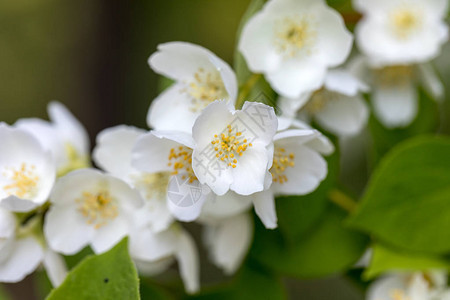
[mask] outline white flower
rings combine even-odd
[[[58,102],[51,102],[48,106],[48,112],[51,122],[35,118],[27,119],[19,119],[13,126],[26,130],[35,136],[41,143],[45,149],[51,151],[55,161],[57,169],[59,175],[63,175],[75,169],[87,167],[90,165],[89,160],[89,153],[90,149],[89,142],[89,137],[84,127],[70,112],[65,106]]]
[[[159,188],[164,188],[167,206],[174,217],[179,220],[188,222],[197,219],[206,200],[212,196],[207,186],[200,184],[192,168],[192,155],[194,142],[191,135],[186,133],[173,131],[152,131],[138,138],[132,153],[132,165],[138,170],[152,174],[159,174],[168,178],[168,186],[167,181]]]
[[[267,228],[272,229],[277,227],[277,218],[275,208],[275,197],[282,195],[305,195],[315,190],[327,174],[327,164],[325,160],[321,155],[323,154],[327,155],[333,152],[334,148],[327,138],[320,134],[317,130],[309,129],[302,123],[296,122],[295,127],[302,129],[293,129],[282,131],[276,134],[274,138],[274,153],[273,164],[270,169],[272,177],[272,184],[269,189],[262,192],[251,195],[254,205],[256,213]]]
[[[447,16],[448,0],[388,0],[354,0],[355,8],[362,12],[364,16],[357,26],[355,31],[358,45],[361,51],[370,58],[372,62],[383,65],[393,65],[417,63],[429,61],[439,55],[440,47],[448,40],[448,28],[443,19]]]
[[[213,263],[224,271],[228,275],[233,274],[240,266],[247,253],[252,241],[253,233],[253,224],[252,219],[248,213],[240,213],[242,214],[233,215],[229,217],[212,220],[211,218],[207,223],[203,221],[204,227],[203,236],[203,240],[209,251],[209,255]],[[239,197],[244,198],[244,196]]]
[[[271,166],[273,154],[273,147],[272,140],[277,128],[277,118],[272,107],[260,103],[246,102],[241,110],[235,111],[229,109],[224,101],[216,101],[208,106],[197,119],[193,128],[193,137],[195,144],[192,156],[192,168],[200,183],[208,185],[216,195],[223,195],[230,190],[242,195],[248,195],[263,190],[270,182],[266,182],[266,177],[270,177],[268,170]]]
[[[357,57],[350,65],[352,72],[365,80],[371,87],[371,100],[375,115],[387,128],[404,127],[410,124],[418,114],[418,93],[417,88],[419,84],[437,101],[442,101],[444,93],[444,88],[442,83],[431,65],[427,63],[418,65],[401,65],[381,67],[372,67],[365,58]]]
[[[323,0],[271,0],[266,3],[262,10],[253,16],[244,27],[242,33],[238,47],[244,56],[251,71],[264,74],[275,91],[286,97],[295,98],[304,92],[317,89],[323,84],[327,69],[342,64],[350,53],[353,40],[352,36],[345,26],[342,17],[335,11],[327,6]]]
[[[289,117],[296,117],[295,112],[299,111],[300,118],[304,119],[308,119],[312,117],[325,129],[340,136],[346,136],[356,134],[362,130],[366,124],[369,114],[369,110],[360,93],[368,91],[368,87],[348,72],[344,70],[329,70],[323,85],[320,89],[302,94],[299,98],[293,99],[282,97],[279,100],[280,106],[284,114]]]
[[[148,225],[155,231],[161,231],[167,229],[169,225],[174,221],[166,203],[167,195],[167,188],[169,177],[169,172],[150,173],[142,172],[132,166],[131,163],[132,150],[138,138],[146,133],[144,130],[129,126],[122,125],[106,129],[98,134],[96,146],[93,152],[93,158],[96,164],[104,170],[125,181],[135,188],[140,191],[142,198],[146,200],[144,208],[140,209],[137,213],[135,217],[142,227]]]
[[[434,271],[423,273],[419,272],[413,273],[397,273],[388,275],[375,281],[370,287],[367,293],[367,300],[429,300],[442,299],[440,298],[435,298],[443,289],[446,284],[446,272]]]
[[[193,293],[199,290],[199,269],[200,271],[199,263],[198,252],[194,241],[190,235],[179,227],[174,225],[165,231],[155,233],[147,227],[136,230],[130,235],[130,242],[129,247],[131,256],[136,263],[138,270],[145,275],[155,275],[167,269],[172,263],[174,258],[177,259],[183,281],[186,289],[189,293]]]
[[[1,143],[0,152],[0,206],[11,211],[20,212],[24,212],[29,211],[45,203],[50,193],[54,183],[55,177],[55,168],[51,153],[45,150],[34,136],[24,130],[11,127],[3,123],[0,123],[0,139]]]
[[[138,192],[119,179],[92,169],[82,169],[74,171],[59,179],[55,186],[50,198],[52,205],[46,215],[44,226],[44,233],[50,248],[58,252],[69,255],[77,252],[89,244],[96,253],[101,253],[110,249],[133,229],[135,211],[143,206],[143,201]]]
[[[149,64],[154,71],[176,81],[174,84],[156,98],[152,103],[147,116],[147,124],[155,130],[172,130],[185,131],[190,133],[195,120],[203,109],[214,100],[228,100],[233,106],[237,96],[237,82],[235,74],[229,65],[208,50],[200,46],[184,42],[170,42],[158,46],[158,51],[149,58]]]
[[[64,279],[67,273],[67,269],[64,262],[61,257],[49,249],[45,249],[41,242],[33,233],[34,227],[40,223],[35,219],[31,219],[25,224],[19,225],[14,215],[6,210],[0,209],[0,282],[18,282],[24,279],[28,275],[35,271],[38,266],[43,263],[51,282],[54,287],[58,286]]]

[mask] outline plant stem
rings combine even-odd
[[[262,78],[262,74],[252,74],[248,79],[242,86],[236,102],[236,108],[238,109],[242,108],[243,105],[247,97],[257,82]]]
[[[350,213],[354,211],[357,205],[357,202],[347,195],[341,191],[336,189],[334,189],[329,192],[328,196],[329,200],[341,208],[345,210]]]

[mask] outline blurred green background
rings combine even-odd
[[[54,0],[2,0],[0,4],[0,78],[2,85],[0,92],[0,120],[11,124],[21,117],[34,117],[47,118],[46,105],[50,100],[58,100],[66,104],[87,128],[93,141],[98,132],[105,128],[120,124],[128,124],[146,128],[145,119],[150,102],[157,94],[158,77],[147,66],[147,59],[159,43],[177,40],[186,41],[199,44],[211,50],[231,64],[236,40],[236,29],[250,0],[142,0],[128,1],[94,0],[60,1]],[[363,294],[347,280],[338,276],[319,280],[300,281],[286,278],[289,293],[292,299],[318,300],[322,299],[351,300],[363,299]],[[14,299],[40,299],[32,297],[34,286],[29,277],[25,282],[6,286],[15,295]],[[446,86],[450,86],[450,69],[447,64],[450,58],[448,45],[439,59],[440,73],[446,81]],[[216,276],[218,271],[209,265],[202,263],[202,277],[204,281]],[[450,123],[443,123],[442,131],[450,132]],[[448,100],[444,107],[445,112],[449,111]]]

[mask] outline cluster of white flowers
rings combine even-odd
[[[267,229],[277,228],[275,197],[279,195],[305,195],[315,190],[327,174],[327,163],[323,156],[334,152],[334,147],[326,137],[297,118],[308,121],[314,119],[325,129],[339,136],[354,135],[363,129],[370,113],[362,94],[372,89],[375,112],[386,126],[401,126],[410,123],[417,111],[416,76],[420,72],[423,83],[437,96],[442,95],[442,87],[427,62],[438,54],[440,46],[447,38],[447,26],[442,22],[448,1],[410,0],[356,0],[354,6],[365,15],[356,30],[358,46],[365,56],[347,68],[342,67],[352,51],[353,36],[346,28],[342,17],[322,0],[271,0],[244,25],[238,46],[252,72],[262,73],[279,97],[282,116],[277,116],[273,107],[257,102],[238,103],[238,86],[235,73],[229,65],[207,49],[185,42],[172,42],[160,45],[148,62],[154,71],[176,82],[153,100],[146,119],[151,131],[123,125],[106,129],[98,135],[92,158],[101,171],[90,167],[89,140],[84,127],[59,102],[48,105],[51,122],[37,119],[23,119],[11,126],[0,123],[0,282],[17,282],[32,272],[42,263],[54,285],[61,283],[67,273],[61,254],[72,255],[89,245],[96,254],[109,250],[125,236],[129,236],[129,251],[141,274],[152,275],[165,271],[176,258],[187,292],[199,290],[199,261],[196,244],[182,222],[197,222],[204,227],[203,239],[213,262],[228,274],[235,272],[243,260],[252,241],[253,225],[250,212],[252,208]],[[413,275],[411,282],[427,280],[424,276]],[[395,299],[423,299],[405,295]],[[374,288],[374,299],[384,299]],[[395,283],[407,284],[395,278]]]

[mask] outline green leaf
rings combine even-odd
[[[441,254],[450,252],[450,208],[450,139],[441,137],[425,137],[413,138],[397,146],[383,159],[371,178],[366,192],[357,210],[349,220],[349,224],[354,227],[367,232],[387,243],[395,246],[413,251]]]
[[[302,278],[311,278],[320,277],[343,271],[353,265],[363,253],[366,247],[367,241],[366,237],[356,232],[344,228],[342,223],[345,216],[345,212],[330,204],[326,213],[322,218],[321,222],[310,232],[294,244],[286,243],[282,236],[278,230],[270,231],[260,228],[256,231],[254,244],[251,251],[251,255],[266,266],[273,269],[282,274]]]
[[[367,279],[371,279],[385,272],[395,270],[420,271],[425,271],[433,269],[449,269],[450,265],[449,261],[447,261],[440,257],[419,255],[414,253],[409,253],[390,248],[380,244],[377,244],[372,247],[373,253],[370,264],[362,276]]]
[[[276,200],[276,208],[280,230],[285,237],[291,241],[298,241],[314,224],[318,223],[319,219],[326,211],[328,200],[328,194],[335,184],[337,179],[339,167],[339,154],[337,150],[332,156],[327,157],[328,171],[327,177],[314,192],[303,196],[292,196],[278,197]]]
[[[140,294],[142,299],[161,300],[170,300],[174,299],[166,290],[159,286],[155,283],[151,283],[147,280],[145,278],[141,280],[140,289]]]
[[[192,300],[211,299],[236,300],[259,299],[263,299],[280,300],[287,299],[287,295],[281,280],[267,270],[258,265],[247,262],[241,269],[235,280],[225,286],[207,291],[200,294],[187,298]]]
[[[135,267],[128,253],[127,239],[124,239],[112,249],[106,253],[100,255],[88,257],[72,270],[60,287],[52,291],[46,300],[57,300],[62,299],[66,300],[101,299],[139,299],[139,283]]]
[[[246,63],[244,58],[237,48],[235,49],[234,62],[234,68],[237,78],[239,86],[245,83],[252,73],[249,70]],[[252,0],[249,5],[241,20],[237,33],[237,38],[236,45],[238,45],[241,33],[243,28],[249,19],[257,12],[261,9],[266,1],[264,0]]]

